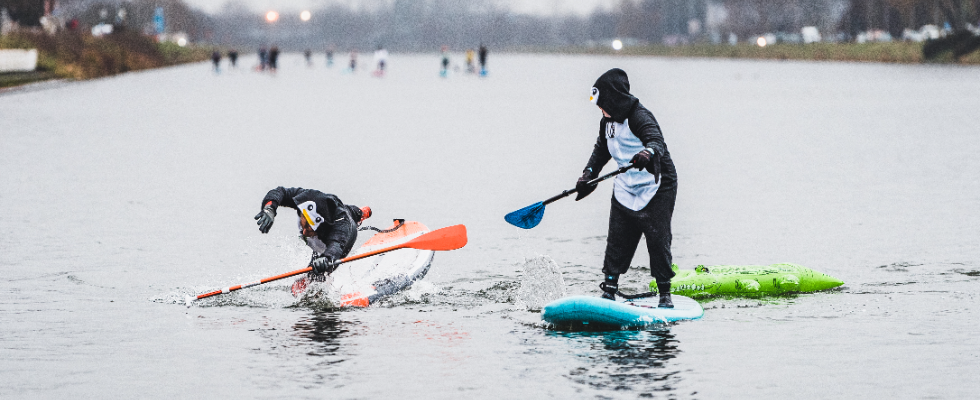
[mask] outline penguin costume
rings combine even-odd
[[[369,207],[358,208],[352,205],[345,205],[337,196],[310,189],[278,187],[269,191],[262,201],[262,210],[255,216],[260,232],[267,233],[271,227],[278,207],[283,206],[295,209],[299,218],[298,222],[302,237],[313,252],[312,266],[314,275],[330,274],[336,267],[335,261],[344,258],[352,249],[357,237],[358,225],[372,215]]]
[[[670,280],[673,276],[671,249],[671,220],[677,192],[677,178],[675,169],[658,123],[653,114],[640,103],[629,91],[630,87],[627,75],[622,69],[614,68],[601,75],[592,88],[590,101],[601,109],[604,115],[599,124],[599,134],[591,156],[576,186],[579,190],[576,200],[580,200],[595,190],[596,185],[588,186],[584,183],[595,178],[609,160],[613,158],[620,168],[631,164],[636,168],[615,177],[603,271],[606,280],[599,286],[604,292],[602,297],[614,300],[617,292],[619,276],[627,271],[642,234],[645,238],[650,257],[651,274],[656,281],[660,298],[660,307],[673,307],[670,295]]]

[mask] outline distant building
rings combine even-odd
[[[9,19],[14,23],[20,26],[40,26],[40,18],[45,15],[46,5],[49,9],[53,1],[49,0],[5,0],[0,4],[0,8],[6,8]]]

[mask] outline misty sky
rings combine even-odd
[[[546,15],[555,14],[587,14],[597,7],[607,7],[616,4],[619,0],[492,0],[493,2],[514,12],[520,13]],[[245,4],[256,11],[275,10],[281,12],[293,11],[298,12],[305,9],[315,9],[330,3],[346,4],[356,7],[371,7],[376,4],[388,2],[384,0],[233,0]],[[224,4],[232,0],[184,0],[190,5],[208,12],[218,12]]]

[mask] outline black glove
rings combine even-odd
[[[319,275],[332,273],[338,266],[335,262],[335,257],[327,255],[323,255],[313,259],[311,263],[311,267],[313,268],[313,273]]]
[[[590,169],[586,169],[583,174],[578,180],[576,184],[577,195],[575,200],[578,201],[586,197],[590,194],[596,189],[598,185],[587,185],[587,182],[593,179],[592,175],[592,171]]]
[[[644,149],[634,155],[630,161],[633,167],[637,169],[642,169],[646,167],[650,162],[652,157],[652,153],[648,149]]]
[[[268,233],[268,232],[273,224],[276,213],[275,207],[273,206],[272,202],[268,202],[263,208],[254,218],[257,222],[260,232],[264,234]]]
[[[659,155],[654,151],[652,152],[648,149],[644,149],[633,156],[631,162],[634,168],[641,169],[645,169],[650,173],[654,175],[656,183],[659,183],[660,171],[661,173],[660,159]]]

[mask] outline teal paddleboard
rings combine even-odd
[[[642,327],[682,320],[696,319],[703,316],[704,310],[697,301],[683,296],[671,295],[675,308],[658,308],[659,297],[653,297],[621,301],[615,301],[589,296],[572,296],[556,300],[545,306],[542,311],[542,319],[555,327],[562,329],[625,329]]]
[[[757,265],[745,265],[699,266],[693,270],[679,270],[675,264],[674,268],[676,275],[671,281],[671,293],[697,298],[716,296],[752,296],[775,295],[790,293],[806,293],[830,289],[843,285],[841,280],[799,265],[787,264]],[[650,286],[652,292],[657,290],[656,281],[651,281]]]

